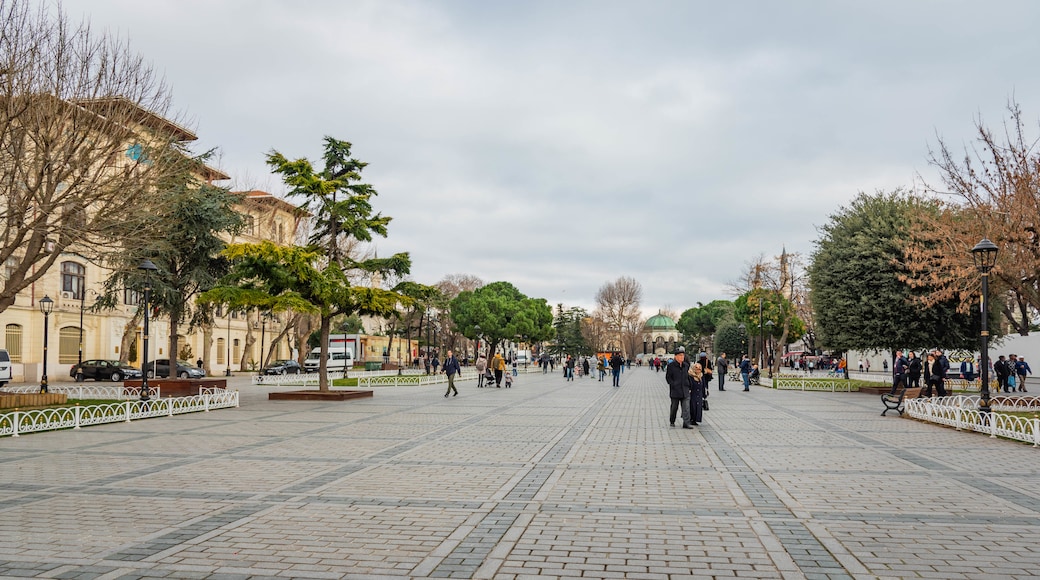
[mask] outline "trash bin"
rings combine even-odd
[[[382,370],[382,363],[374,361],[365,361],[365,370],[369,371]]]

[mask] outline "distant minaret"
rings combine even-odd
[[[779,259],[780,265],[780,291],[787,299],[793,299],[793,277],[790,271],[789,258],[784,245],[783,248],[782,253]]]
[[[380,272],[372,272],[370,278],[370,287],[374,289],[381,288],[382,282],[382,278]],[[377,250],[374,254],[374,258],[378,260],[378,253]]]

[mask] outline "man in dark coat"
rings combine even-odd
[[[621,368],[624,363],[624,360],[618,352],[614,352],[609,361],[612,372],[613,384],[614,387],[619,387],[619,383]]]
[[[443,372],[447,375],[448,383],[448,389],[443,397],[447,398],[452,391],[455,391],[453,396],[457,396],[458,392],[454,384],[455,375],[460,373],[461,369],[458,360],[454,357],[453,352],[449,350],[443,366]]]
[[[682,428],[687,429],[692,429],[690,422],[690,404],[689,395],[690,391],[689,362],[685,360],[685,351],[683,347],[679,347],[675,354],[675,358],[666,366],[666,381],[669,387],[670,407],[670,425],[674,427],[677,411],[681,406]]]

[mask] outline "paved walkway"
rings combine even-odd
[[[881,417],[878,397],[855,394],[728,390],[712,393],[704,424],[692,431],[669,427],[663,375],[639,368],[624,374],[621,389],[588,378],[566,383],[560,375],[521,375],[514,389],[476,389],[473,382],[462,383],[460,396],[443,399],[443,386],[379,388],[371,399],[329,404],[266,401],[266,389],[242,384],[243,405],[237,409],[0,439],[0,578],[366,578],[370,577],[819,578],[1036,578],[1040,565],[1040,449],[895,417]]]

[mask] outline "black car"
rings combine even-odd
[[[296,360],[276,360],[263,370],[263,374],[268,375],[298,374],[302,372],[302,368]]]
[[[202,378],[206,375],[203,370],[196,367],[185,361],[177,361],[176,366],[175,376],[184,379],[190,379]],[[170,359],[158,359],[148,363],[147,372],[149,378],[158,377],[167,377],[171,376]]]
[[[77,382],[86,379],[93,379],[97,381],[104,381],[109,380],[119,382],[128,379],[139,379],[142,375],[141,371],[117,360],[98,359],[84,361],[80,364],[73,365],[70,370],[70,377],[74,378]]]

